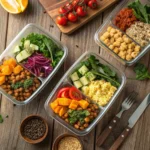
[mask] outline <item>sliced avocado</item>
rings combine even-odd
[[[78,70],[80,74],[85,75],[85,73],[86,73],[90,70],[84,65]]]
[[[26,59],[30,56],[32,55],[26,51],[28,50],[24,50],[20,52],[16,57],[17,61],[20,62]]]

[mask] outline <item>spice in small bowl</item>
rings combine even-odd
[[[59,138],[58,136],[53,145],[53,150],[83,150],[83,145],[81,141],[77,136],[69,134],[62,134],[64,135],[60,135]]]
[[[34,144],[42,142],[46,137],[48,132],[48,127],[47,123],[44,118],[40,117],[42,116],[34,115],[30,115],[32,116],[29,116],[22,121],[20,128],[20,133],[24,140],[29,143]]]

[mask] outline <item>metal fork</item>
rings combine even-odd
[[[129,109],[133,104],[137,95],[138,95],[137,93],[133,91],[134,92],[130,92],[132,93],[124,100],[122,104],[122,108],[121,110],[113,119],[104,130],[100,136],[98,138],[96,144],[97,142],[97,146],[101,146],[109,135],[114,127],[115,127],[117,123],[120,119],[124,111]]]

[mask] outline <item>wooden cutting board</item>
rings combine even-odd
[[[63,6],[67,1],[68,0],[39,0],[42,5],[45,9],[46,11],[54,21],[57,25],[58,27],[61,31],[62,32],[66,34],[70,34],[88,22],[102,12],[112,5],[118,1],[119,0],[98,0],[98,8],[93,10],[88,7],[87,10],[87,14],[88,12],[87,16],[81,18],[81,16],[76,23],[67,22],[69,23],[65,26],[58,25],[56,22],[56,18],[59,14],[58,11],[59,7]]]

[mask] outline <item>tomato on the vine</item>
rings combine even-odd
[[[97,4],[97,0],[91,0],[88,2],[88,6],[93,9],[97,8],[98,2]]]
[[[68,15],[68,20],[72,22],[76,22],[78,19],[78,17],[76,13],[74,12],[70,12]]]
[[[66,14],[67,12],[67,10],[64,6],[59,8],[59,13],[62,14]]]
[[[86,13],[86,8],[82,6],[83,7],[79,6],[76,11],[78,16],[82,17],[86,16],[87,12]]]
[[[66,16],[58,16],[57,19],[57,24],[65,26],[67,24],[67,20]]]
[[[89,1],[89,0],[84,0],[84,2],[87,6]]]
[[[79,5],[78,5],[80,1],[81,0],[73,0],[72,4],[74,8],[75,11],[77,9]]]
[[[72,11],[73,10],[73,6],[72,3],[68,3],[70,2],[66,3],[66,5],[65,6],[68,11]]]

